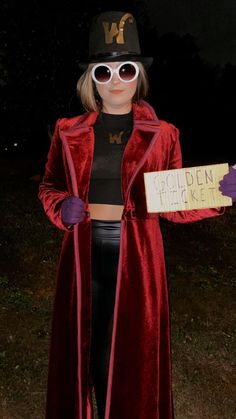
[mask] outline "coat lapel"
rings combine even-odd
[[[129,198],[129,193],[135,178],[148,157],[160,133],[160,123],[153,109],[146,102],[142,101],[140,105],[134,104],[133,108],[134,116],[134,126],[132,134],[126,146],[123,157],[121,167],[122,189],[124,203],[127,209],[131,204]]]
[[[68,124],[63,124],[63,128],[61,131],[61,135],[63,135],[69,147],[71,155],[75,170],[76,179],[78,187],[78,193],[79,197],[87,203],[88,195],[88,190],[90,182],[91,171],[94,151],[94,137],[93,126],[95,122],[98,115],[95,111],[91,113],[87,113],[80,117],[75,118],[68,120]]]

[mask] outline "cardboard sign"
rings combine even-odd
[[[232,199],[222,195],[219,189],[219,182],[225,174],[229,172],[229,167],[227,163],[222,164],[201,166],[163,171],[144,173],[144,178],[146,197],[147,208],[148,212],[169,212],[173,211],[206,208],[211,208],[232,205]]]

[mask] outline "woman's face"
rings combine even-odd
[[[116,114],[122,114],[130,112],[132,105],[132,99],[135,94],[137,87],[138,77],[134,80],[130,82],[123,82],[115,72],[110,80],[107,84],[102,84],[95,82],[96,88],[102,100],[102,111],[107,113]],[[117,69],[122,62],[108,62],[104,64],[106,64],[113,69]]]

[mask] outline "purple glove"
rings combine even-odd
[[[64,224],[68,226],[76,224],[84,220],[86,214],[85,211],[85,204],[80,198],[75,196],[71,196],[63,201],[61,208],[61,217]]]
[[[234,166],[230,166],[229,170],[229,174],[228,172],[219,183],[220,185],[219,190],[221,191],[222,195],[228,196],[233,199],[232,200],[234,203],[236,200],[236,165]]]

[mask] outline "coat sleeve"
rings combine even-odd
[[[160,213],[159,215],[163,218],[176,223],[189,223],[199,221],[203,219],[217,216],[223,214],[225,209],[223,208],[211,208],[209,209],[203,209],[189,210],[170,212]],[[177,128],[170,124],[171,132],[171,146],[170,153],[168,170],[173,169],[177,169],[182,168],[182,156],[180,144],[179,139],[179,131]]]
[[[71,195],[68,191],[67,186],[64,162],[63,161],[63,155],[62,142],[59,136],[59,126],[60,120],[58,120],[56,124],[55,130],[53,135],[51,144],[47,158],[47,162],[45,167],[45,171],[43,179],[39,187],[39,192],[38,196],[41,201],[46,214],[52,223],[61,230],[70,231],[70,228],[67,228],[63,223],[61,217],[61,205],[64,200]]]

